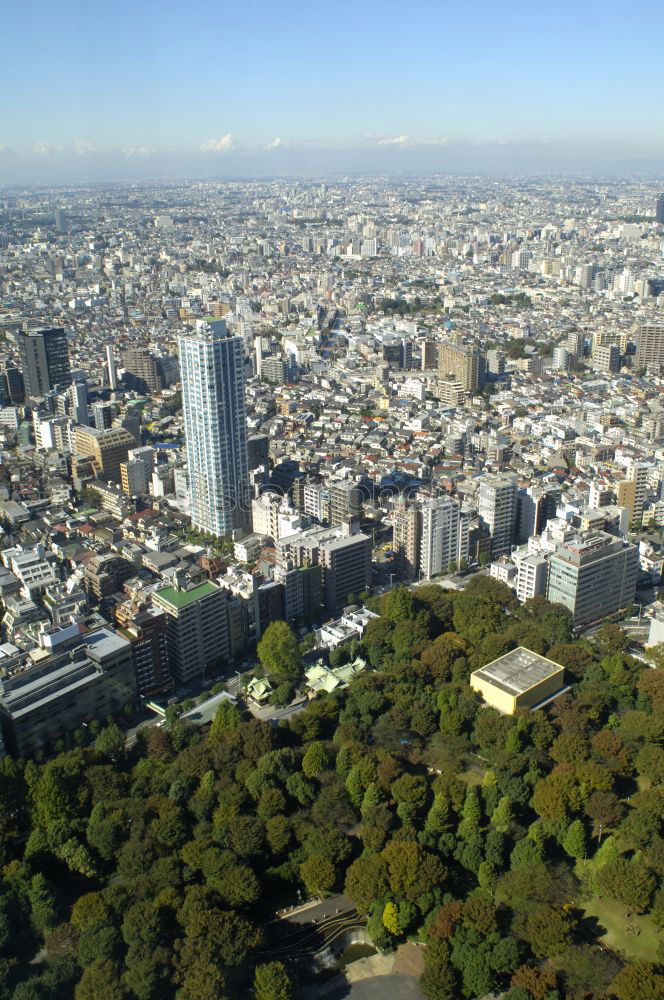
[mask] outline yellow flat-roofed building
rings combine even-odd
[[[514,714],[519,708],[532,709],[541,707],[568,689],[565,683],[563,666],[524,647],[520,647],[507,653],[472,673],[470,680],[471,687],[480,694],[487,704],[504,714]]]

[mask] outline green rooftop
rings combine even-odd
[[[158,599],[159,603],[168,604],[178,611],[215,592],[219,592],[219,588],[211,582],[206,582],[187,590],[180,590],[171,585],[153,593],[153,597]]]

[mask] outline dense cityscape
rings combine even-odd
[[[664,198],[661,181],[584,177],[371,176],[290,179],[124,182],[0,189],[0,852],[0,998],[224,1000],[507,997],[513,1000],[664,998],[664,763],[664,600]]]

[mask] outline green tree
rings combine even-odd
[[[358,858],[347,868],[344,891],[361,913],[368,913],[373,903],[383,898],[388,890],[388,870],[386,862],[379,854],[368,853]]]
[[[302,760],[302,771],[307,778],[314,778],[320,775],[329,765],[329,758],[324,743],[315,740],[308,748]]]
[[[223,699],[217,709],[210,728],[210,736],[214,739],[223,738],[228,734],[238,730],[242,722],[242,716],[240,711],[232,701]]]
[[[312,855],[299,866],[301,878],[310,894],[317,895],[328,893],[332,890],[336,881],[336,871],[334,865],[326,858],[320,855]]]
[[[585,858],[587,850],[586,831],[583,823],[579,818],[570,824],[565,833],[562,843],[563,848],[568,855],[576,859],[581,859]]]
[[[269,624],[257,646],[257,653],[260,661],[266,672],[279,683],[300,681],[302,671],[302,660],[298,644],[292,629],[286,622],[279,620]]]
[[[575,918],[567,911],[558,906],[545,905],[535,909],[527,918],[527,937],[533,952],[539,958],[549,958],[561,953],[571,943],[572,935],[576,922]]]
[[[652,872],[637,858],[629,860],[623,857],[617,857],[606,864],[598,873],[596,877],[596,884],[600,892],[621,903],[630,909],[640,913],[647,910],[656,885],[656,879]]]
[[[85,968],[75,990],[75,1000],[98,1000],[102,997],[106,1000],[127,1000],[128,995],[120,979],[120,969],[116,962],[100,959]]]
[[[393,902],[388,901],[383,908],[382,921],[384,926],[389,933],[395,936],[400,933],[398,908]]]
[[[491,816],[491,822],[493,826],[498,832],[507,833],[510,828],[512,820],[512,811],[510,801],[507,796],[502,796],[499,801]]]
[[[254,1000],[291,1000],[292,994],[292,986],[290,978],[283,963],[276,961],[256,966],[254,977]]]
[[[619,1000],[661,1000],[664,996],[664,977],[657,966],[645,961],[635,961],[624,966],[613,980],[610,987],[611,993]]]

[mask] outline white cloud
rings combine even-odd
[[[96,153],[100,151],[98,146],[91,142],[80,139],[73,140],[72,147],[71,147],[74,154],[78,156]]]
[[[133,146],[123,147],[121,151],[126,157],[131,158],[139,157],[140,158],[152,156],[160,152],[157,148],[144,145],[140,146]]]
[[[395,137],[378,137],[376,140],[378,145],[387,145],[405,148],[446,145],[448,141],[446,138],[420,138],[412,137],[406,134],[402,134]]]
[[[204,152],[224,153],[233,151],[238,148],[238,143],[232,134],[228,133],[216,139],[210,139],[200,145],[200,150]]]
[[[15,149],[7,145],[0,144],[0,157],[10,157],[16,155]]]
[[[408,146],[413,145],[414,141],[410,136],[403,134],[396,137],[379,138],[377,143],[380,145],[385,145]]]
[[[290,145],[288,141],[278,137],[273,138],[265,147],[268,150],[274,150],[286,147]]]
[[[62,152],[62,147],[56,146],[53,145],[44,141],[38,141],[33,144],[32,151],[34,155],[41,156],[47,156],[56,154]]]

